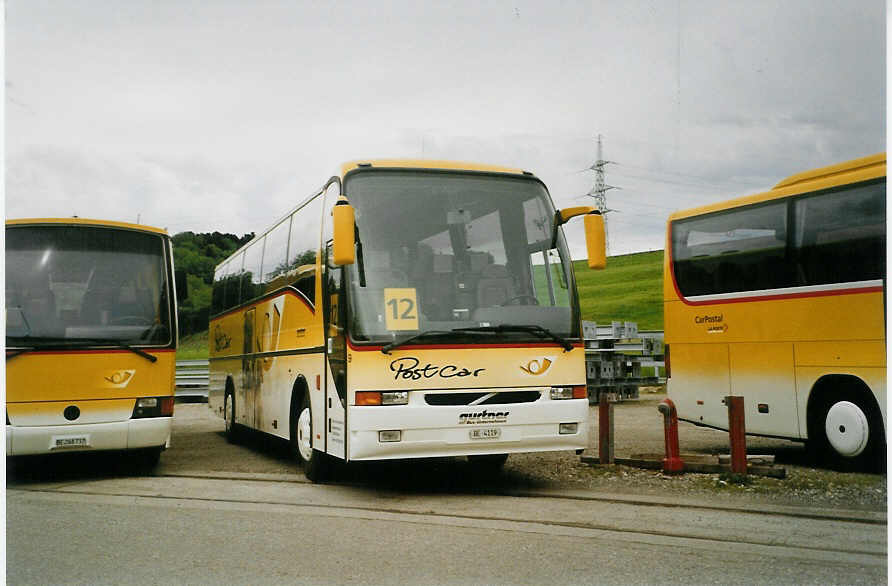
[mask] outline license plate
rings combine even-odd
[[[78,448],[85,447],[89,447],[89,437],[86,435],[81,435],[79,436],[55,436],[52,438],[51,449]]]
[[[501,434],[501,428],[476,428],[470,430],[469,433],[470,439],[475,440],[490,440],[499,438]]]

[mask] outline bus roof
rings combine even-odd
[[[802,193],[883,177],[886,173],[886,153],[880,153],[848,161],[795,174],[779,182],[769,191],[730,199],[711,204],[674,212],[669,217],[670,221],[682,218],[696,216],[717,211],[781,198]]]
[[[411,159],[368,159],[351,161],[343,164],[341,168],[341,177],[345,176],[350,172],[361,167],[382,168],[418,169],[468,171],[515,174],[531,176],[531,174],[520,169],[494,165],[466,162],[439,160]]]
[[[135,224],[106,220],[68,217],[70,218],[34,218],[14,219],[6,220],[6,225],[35,225],[60,224],[94,226],[126,229],[167,235],[167,230],[165,229],[139,224]]]
[[[783,180],[774,186],[775,190],[799,184],[825,179],[829,180],[837,176],[863,170],[879,170],[878,167],[883,167],[882,171],[885,173],[886,156],[884,152],[873,155],[849,161],[796,174],[789,177]]]

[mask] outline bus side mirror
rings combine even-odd
[[[600,212],[590,206],[577,206],[556,211],[555,225],[552,246],[556,244],[557,227],[565,223],[573,217],[584,215],[584,223],[589,269],[604,269],[606,265],[606,241],[604,219]]]
[[[598,212],[593,212],[584,215],[584,227],[586,238],[588,261],[589,268],[598,270],[606,268],[606,244],[604,220],[603,216]]]
[[[188,296],[188,284],[187,275],[184,270],[175,270],[174,275],[177,303],[183,303]]]
[[[333,220],[333,244],[332,249],[333,263],[338,266],[349,265],[355,263],[355,216],[354,209],[342,195],[332,210]]]

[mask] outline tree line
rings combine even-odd
[[[195,233],[190,231],[176,234],[172,237],[175,268],[186,272],[188,283],[188,297],[178,306],[179,330],[181,335],[195,333],[207,330],[212,296],[212,287],[215,266],[221,262],[254,237],[254,233],[245,234],[240,237],[234,234],[217,232],[209,233]]]

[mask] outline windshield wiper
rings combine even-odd
[[[146,352],[138,348],[132,346],[122,341],[116,341],[111,341],[111,343],[136,354],[148,360],[153,363],[157,361],[157,357]]]
[[[381,347],[381,352],[385,354],[390,354],[390,351],[411,342],[428,337],[440,337],[453,336],[457,333],[474,333],[473,330],[455,329],[449,331],[441,330],[431,330],[411,335],[400,340],[395,340]]]
[[[569,341],[561,337],[549,330],[541,326],[535,325],[524,325],[502,324],[495,326],[487,326],[463,328],[459,328],[452,331],[469,332],[490,332],[494,333],[515,332],[524,332],[533,334],[543,338],[549,338],[564,348],[564,352],[572,350],[573,346]]]
[[[81,346],[115,346],[132,352],[154,363],[158,358],[138,348],[132,346],[123,341],[111,339],[93,338],[67,338],[45,337],[16,337],[16,339],[25,340],[31,340],[31,345],[27,348],[19,349],[13,354],[7,355],[7,359],[14,357],[26,352],[43,349],[68,348],[75,348]]]
[[[358,223],[355,227],[355,234],[354,234],[356,249],[356,261],[360,287],[366,287],[366,278],[364,265],[363,246],[360,237]]]

